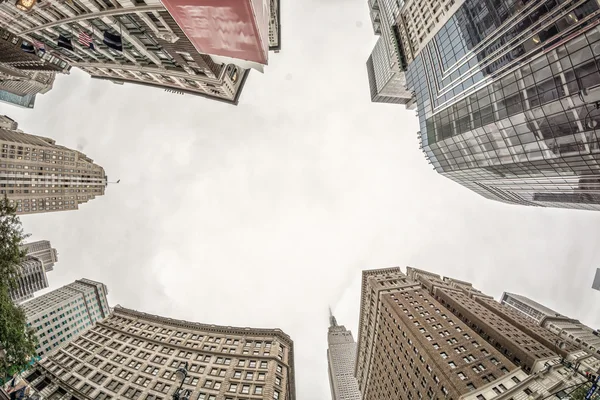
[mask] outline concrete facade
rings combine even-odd
[[[108,289],[104,284],[87,279],[81,279],[22,304],[27,320],[27,326],[34,329],[38,340],[37,355],[43,358],[56,349],[64,346],[94,325],[98,321],[102,320],[110,314],[107,298]]]
[[[26,251],[26,256],[19,269],[17,279],[17,287],[10,292],[12,300],[16,303],[20,303],[34,297],[34,293],[48,287],[47,272],[52,271],[55,263],[58,259],[57,252],[51,245],[49,241],[44,240],[25,244],[20,248]]]
[[[361,400],[361,394],[358,388],[358,384],[354,375],[354,368],[356,356],[356,344],[351,332],[342,325],[338,325],[336,320],[330,310],[330,326],[328,330],[328,348],[327,352],[328,366],[328,371],[332,400]]]
[[[49,241],[44,240],[23,244],[22,248],[26,250],[28,256],[38,258],[43,262],[46,272],[52,271],[54,269],[54,265],[58,260],[58,254],[56,250],[51,245]]]
[[[278,329],[239,328],[196,323],[152,315],[116,306],[109,318],[98,322],[88,331],[35,365],[24,377],[34,391],[49,399],[115,399],[166,400],[171,398],[179,384],[175,379],[175,371],[187,363],[188,374],[182,386],[192,392],[190,399],[213,400],[254,399],[295,400],[294,359],[293,342],[285,333]]]
[[[17,207],[17,215],[78,209],[79,205],[104,194],[107,178],[103,168],[96,164],[83,153],[58,145],[52,139],[25,133],[19,130],[2,128],[0,132],[0,196],[6,195],[11,205]]]

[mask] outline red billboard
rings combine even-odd
[[[197,50],[201,53],[244,60],[266,65],[269,45],[268,40],[269,18],[269,9],[268,0],[160,0]]]

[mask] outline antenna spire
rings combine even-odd
[[[332,312],[331,307],[329,307],[329,313],[330,317],[329,318],[330,322],[330,326],[333,327],[339,326],[338,325],[336,319]]]

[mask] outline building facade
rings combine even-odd
[[[108,290],[104,284],[87,279],[81,279],[38,297],[23,304],[22,307],[26,316],[27,326],[35,330],[35,334],[38,340],[37,355],[43,358],[56,349],[64,346],[91,327],[98,321],[104,320],[110,313],[107,298]]]
[[[600,337],[598,331],[591,328],[583,324],[578,320],[570,318],[559,313],[524,296],[505,292],[502,296],[500,302],[514,310],[529,319],[535,323],[559,336],[563,339],[590,353],[600,357]]]
[[[44,51],[37,49],[29,42],[5,29],[0,27],[0,101],[27,108],[33,108],[36,95],[45,93],[52,89],[56,75],[60,73],[69,73],[70,67],[66,62]]]
[[[188,372],[182,387],[192,392],[190,399],[213,400],[254,399],[295,400],[293,343],[287,334],[278,329],[238,328],[196,323],[147,314],[116,306],[110,316],[64,347],[42,360],[23,376],[33,390],[46,398],[95,399],[116,399],[169,400],[179,385],[175,378],[177,368],[187,366]]]
[[[596,135],[596,125],[600,116],[592,96],[579,95],[582,90],[600,85],[600,76],[596,64],[600,46],[598,4],[592,0],[574,4],[569,2],[505,0],[498,3],[485,0],[436,1],[426,5],[415,0],[407,0],[400,13],[401,40],[407,55],[407,88],[413,91],[418,108],[421,148],[437,172],[488,198],[513,204],[598,210],[600,206],[600,143]]]
[[[96,164],[83,153],[58,145],[52,139],[25,133],[19,130],[2,128],[0,132],[0,196],[6,195],[11,205],[15,206],[18,214],[27,214],[78,209],[79,205],[104,194],[107,178],[103,168]]]
[[[52,248],[49,241],[38,241],[22,245],[22,250],[26,251],[25,258],[19,267],[16,279],[16,287],[10,291],[11,299],[16,303],[21,303],[34,297],[34,293],[48,287],[47,272],[52,271],[55,263],[58,259],[56,249]]]
[[[126,0],[74,0],[67,2],[40,3],[27,13],[17,9],[12,3],[0,3],[0,24],[11,32],[33,43],[43,43],[47,52],[90,74],[92,78],[108,80],[118,84],[132,83],[164,89],[175,93],[196,95],[233,104],[237,104],[245,83],[249,70],[233,64],[215,63],[210,56],[199,53],[159,0],[130,1]],[[269,47],[275,50],[280,49],[281,32],[280,31],[279,0],[272,0],[269,27]],[[109,46],[105,40],[106,34],[110,35]]]
[[[540,394],[553,393],[570,386],[568,377],[573,376],[560,361],[561,358],[578,361],[584,371],[597,371],[600,361],[569,345],[557,349],[561,357],[544,345],[547,341],[558,337],[534,324],[524,332],[516,322],[517,318],[492,299],[476,289],[469,283],[408,267],[406,275],[398,268],[363,271],[357,356],[355,372],[363,400],[373,400],[385,398],[416,399],[459,399],[488,400],[499,398],[525,399],[535,391]]]
[[[399,30],[397,20],[400,10],[401,0],[368,0],[370,14],[374,32],[379,38],[367,62],[367,72],[372,102],[403,104],[412,109],[412,92],[406,89],[406,79],[405,72],[407,64],[402,47],[402,43],[399,39]]]
[[[19,266],[16,278],[16,286],[10,290],[11,299],[16,303],[21,303],[34,297],[34,293],[48,287],[48,281],[45,269],[43,263],[40,259],[27,257]]]
[[[352,333],[343,326],[338,325],[336,320],[330,309],[330,326],[328,330],[328,348],[327,352],[329,381],[331,390],[332,400],[360,400],[361,396],[356,379],[354,376],[354,368],[356,356],[356,343],[352,336]]]
[[[43,262],[46,272],[53,271],[55,262],[58,260],[58,255],[56,249],[52,248],[50,242],[46,240],[43,240],[24,244],[23,249],[27,251],[27,256],[32,257],[38,258]]]

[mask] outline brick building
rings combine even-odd
[[[364,400],[389,398],[414,400],[419,399],[465,399],[490,400],[495,397],[506,397],[506,393],[527,396],[536,381],[535,391],[541,394],[569,386],[565,379],[559,377],[569,375],[556,353],[547,346],[560,338],[547,331],[543,332],[527,324],[467,282],[444,277],[409,267],[405,275],[399,268],[393,268],[363,271],[363,275],[357,356],[355,374]],[[595,372],[599,366],[596,359],[567,344],[558,350],[562,357],[582,363],[586,370]],[[522,385],[525,380],[532,384]]]

